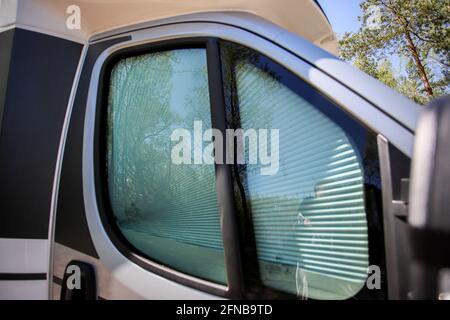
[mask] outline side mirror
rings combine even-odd
[[[432,103],[423,111],[417,128],[411,172],[411,181],[409,195],[409,207],[408,222],[411,230],[410,235],[412,254],[412,260],[410,265],[409,280],[410,285],[409,294],[411,299],[450,299],[450,95]]]

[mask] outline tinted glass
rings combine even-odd
[[[250,226],[255,243],[258,268],[257,272],[252,270],[255,266],[246,268],[248,272],[255,272],[264,286],[298,296],[319,299],[345,299],[356,295],[365,285],[369,263],[369,238],[365,199],[365,163],[366,152],[369,148],[367,131],[341,112],[335,117],[333,113],[337,108],[296,77],[268,59],[246,48],[225,43],[222,47],[224,75],[226,85],[229,126],[246,130],[256,129],[279,130],[278,149],[274,150],[268,134],[266,143],[262,145],[259,140],[257,146],[268,154],[278,152],[277,171],[269,175],[261,174],[262,163],[235,166],[236,199],[242,215],[250,215],[244,220],[252,222],[245,230],[244,242],[249,242]],[[244,147],[248,154],[253,145],[250,141]]]
[[[172,163],[171,154],[175,142],[171,140],[171,134],[176,129],[184,128],[191,131],[195,120],[203,121],[203,130],[211,128],[211,121],[205,49],[183,49],[153,53],[123,59],[116,64],[111,72],[108,112],[107,170],[110,200],[116,222],[126,240],[141,253],[155,261],[191,275],[220,283],[226,283],[226,273],[215,185],[215,166],[204,164],[180,165]]]

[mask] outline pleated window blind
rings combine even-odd
[[[175,129],[184,128],[191,132],[194,120],[203,121],[203,131],[211,127],[211,119],[205,49],[179,49],[131,57],[120,61],[112,70],[108,111],[108,182],[111,205],[119,228],[129,243],[151,259],[180,271],[205,279],[226,284],[226,274],[215,183],[215,166],[206,164],[178,165],[171,161],[171,151],[174,144],[171,140],[171,134]]]
[[[266,286],[297,295],[317,299],[346,299],[356,294],[366,282],[368,262],[368,234],[364,200],[364,179],[363,168],[358,152],[353,146],[351,140],[342,129],[314,106],[282,83],[276,73],[267,69],[267,65],[254,64],[255,56],[248,56],[236,61],[233,68],[238,100],[240,124],[243,129],[257,128],[279,129],[279,172],[274,175],[260,175],[260,165],[247,165],[245,173],[247,200],[251,209],[261,280]]]

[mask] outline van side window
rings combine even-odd
[[[170,157],[174,143],[170,138],[173,131],[182,128],[191,129],[194,120],[202,120],[204,130],[211,128],[211,119],[206,60],[206,50],[202,48],[172,50],[132,56],[118,61],[111,71],[107,112],[107,180],[110,202],[116,223],[124,238],[135,251],[158,263],[200,278],[223,284],[227,281],[216,191],[214,166],[206,164],[175,165]]]
[[[257,286],[305,298],[320,299],[347,299],[356,295],[365,288],[371,258],[369,254],[369,223],[377,236],[372,244],[378,247],[383,235],[379,215],[369,212],[367,199],[370,189],[380,190],[377,153],[374,135],[305,83],[277,64],[252,50],[222,41],[222,59],[229,127],[247,130],[259,129],[278,130],[278,150],[270,150],[272,143],[268,141],[266,153],[277,152],[279,160],[272,174],[261,174],[262,163],[234,165],[235,198],[241,221],[245,222],[242,234],[244,251],[247,257],[246,276],[250,282],[247,286],[259,297],[270,297],[270,293]],[[244,149],[248,151],[253,145],[244,141]]]

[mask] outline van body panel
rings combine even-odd
[[[359,71],[327,52],[325,42],[319,48],[310,42],[322,41],[302,37],[252,13],[228,11],[229,12],[197,13],[144,22],[130,21],[120,28],[116,26],[100,32],[91,25],[88,33],[73,36],[77,42],[66,40],[67,36],[57,37],[58,31],[42,33],[19,28],[19,23],[4,27],[0,39],[10,49],[0,55],[0,66],[5,72],[0,79],[0,175],[2,179],[0,183],[0,257],[15,257],[7,264],[2,263],[0,273],[8,273],[12,265],[23,265],[25,269],[15,270],[36,275],[34,279],[0,280],[0,298],[59,298],[65,268],[71,260],[80,260],[92,264],[96,270],[99,299],[218,299],[227,297],[227,287],[192,277],[155,263],[153,267],[162,272],[152,272],[133,262],[116,247],[108,236],[100,216],[96,195],[94,176],[97,169],[94,163],[94,130],[100,77],[103,65],[112,54],[122,49],[142,45],[202,37],[221,39],[246,46],[259,52],[281,65],[338,105],[349,115],[396,147],[408,158],[412,156],[416,122],[421,108],[382,84]],[[30,257],[25,254],[39,242],[39,248]],[[24,257],[31,258],[39,268],[32,269]],[[170,273],[176,276],[172,278],[163,276]],[[18,290],[11,291],[15,283]],[[90,1],[80,1],[82,6]]]

